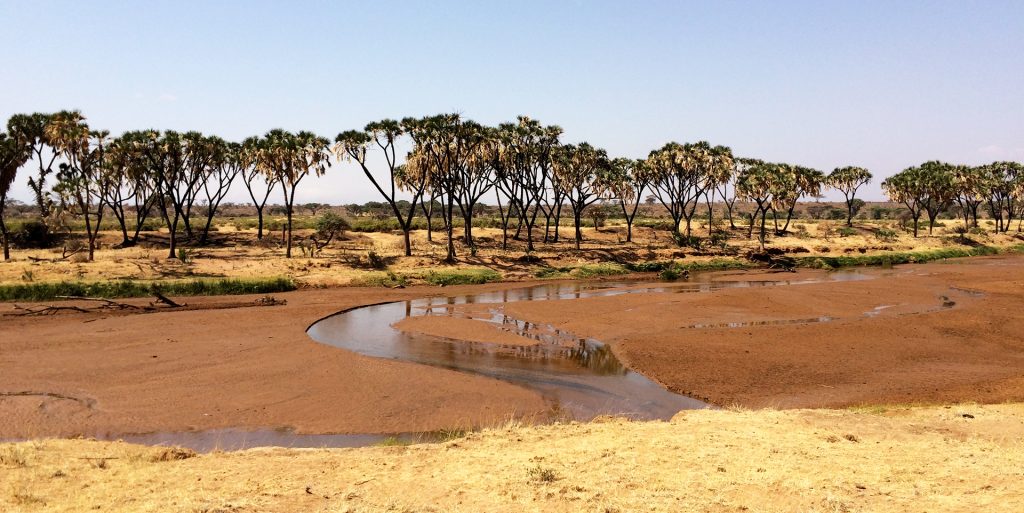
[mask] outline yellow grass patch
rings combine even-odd
[[[1024,443],[1024,405],[1010,405],[890,408],[883,412],[794,410],[790,411],[693,411],[681,413],[670,422],[637,423],[614,419],[591,423],[493,429],[444,443],[356,449],[260,449],[177,458],[163,457],[165,450],[118,443],[60,440],[0,446],[0,451],[23,451],[25,465],[4,465],[0,477],[0,511],[310,511],[315,512],[410,511],[510,511],[742,511],[765,512],[959,511],[1018,512],[1024,508]]]

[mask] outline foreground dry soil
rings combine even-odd
[[[177,460],[167,450],[120,443],[59,440],[0,445],[0,511],[220,512],[291,511],[328,512],[392,511],[397,512],[555,512],[584,511],[837,512],[888,511],[941,512],[1018,512],[1024,509],[1024,446],[1024,405],[961,406],[862,411],[683,411],[670,422],[633,423],[617,420],[593,423],[495,429],[439,444],[351,449],[258,449],[233,453],[213,453]]]

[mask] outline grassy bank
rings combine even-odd
[[[467,285],[488,283],[502,280],[503,276],[498,272],[485,268],[464,268],[458,269],[433,270],[424,272],[371,271],[352,280],[349,286],[388,287],[400,287],[420,283],[438,286]]]
[[[1019,253],[1024,252],[1024,244],[1001,248],[986,246],[981,246],[965,248],[947,248],[927,251],[907,252],[890,252],[868,255],[816,256],[795,258],[798,267],[829,269],[848,267],[869,266],[889,266],[893,265],[930,262],[940,260],[978,256],[988,256],[1006,253]]]
[[[195,455],[191,452],[110,442],[63,439],[0,445],[0,511],[336,511],[567,512],[784,511],[823,512],[902,511],[957,512],[965,511],[1018,512],[1024,505],[1018,489],[1024,476],[1024,451],[1019,443],[1024,410],[1021,405],[959,406],[897,409],[879,415],[845,410],[699,410],[680,413],[670,422],[631,422],[620,420],[527,427],[511,426],[476,432],[445,443],[379,446],[356,449],[273,449]]]
[[[57,299],[63,296],[116,298],[152,296],[155,290],[169,296],[230,295],[283,292],[297,289],[295,282],[288,278],[276,277],[270,278],[203,279],[189,280],[172,280],[156,282],[121,280],[98,282],[60,282],[13,284],[0,285],[0,301],[44,301]]]

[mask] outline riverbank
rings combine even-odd
[[[621,420],[487,430],[443,443],[351,449],[264,449],[199,455],[120,443],[64,439],[0,445],[0,509],[7,511],[62,512],[97,510],[112,512],[216,511],[247,512],[340,511],[351,512],[490,511],[499,512],[756,511],[859,512],[863,511],[1016,512],[1024,508],[1019,486],[1024,477],[1024,453],[1018,441],[1024,436],[1024,405],[1014,404],[833,411],[811,410],[753,410],[686,411],[669,422],[627,422]]]
[[[445,286],[543,279],[588,279],[636,273],[673,279],[689,272],[765,267],[764,259],[750,260],[749,255],[762,251],[758,242],[740,228],[720,231],[714,240],[701,239],[690,246],[679,246],[668,231],[635,226],[633,242],[624,243],[624,226],[584,229],[584,241],[578,250],[570,239],[538,244],[535,251],[526,252],[525,241],[513,240],[503,249],[500,229],[479,227],[473,249],[457,242],[458,263],[442,263],[446,247],[439,238],[429,241],[423,229],[412,232],[413,256],[404,256],[401,236],[391,232],[349,233],[313,257],[298,251],[293,258],[284,258],[278,238],[257,239],[254,231],[223,227],[207,246],[185,247],[173,258],[167,258],[165,233],[145,232],[139,245],[119,249],[120,233],[102,231],[94,262],[86,261],[84,252],[70,253],[66,248],[14,250],[11,261],[0,262],[0,301],[44,301],[62,296],[121,297],[147,297],[154,286],[174,295],[208,295],[281,292],[294,289],[345,286],[393,287],[423,285]],[[934,234],[914,237],[885,223],[865,221],[854,228],[837,229],[833,222],[801,220],[790,234],[772,239],[766,250],[789,266],[826,269],[856,266],[884,266],[965,257],[1024,252],[1024,234],[984,231],[958,234],[953,224],[937,228]]]

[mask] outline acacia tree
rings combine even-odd
[[[458,114],[442,114],[421,119],[407,118],[401,123],[413,140],[413,147],[407,159],[407,169],[411,176],[426,175],[425,182],[440,201],[446,231],[447,247],[446,262],[453,263],[456,257],[454,243],[454,210],[457,203],[461,210],[465,208],[463,193],[464,174],[472,172],[469,168],[479,145],[483,143],[481,126],[471,121],[462,120]]]
[[[206,220],[201,233],[199,243],[204,244],[208,243],[213,220],[220,205],[227,195],[232,184],[243,168],[242,146],[237,143],[229,143],[217,137],[209,138],[211,157],[201,182],[206,205]]]
[[[405,256],[411,256],[410,232],[418,202],[423,193],[423,189],[412,188],[413,197],[406,210],[399,206],[397,194],[401,189],[396,144],[405,133],[403,125],[394,120],[387,119],[367,124],[363,131],[352,130],[340,133],[336,138],[333,150],[338,158],[357,162],[364,173],[389,206],[403,233]],[[368,148],[372,144],[376,145],[384,155],[388,175],[386,180],[377,178],[367,165]],[[419,183],[415,180],[404,182],[407,187]]]
[[[617,158],[610,161],[610,186],[612,194],[616,197],[627,223],[627,231],[626,242],[632,242],[632,226],[645,190],[649,186],[651,179],[645,160],[636,160],[624,158]]]
[[[920,165],[919,185],[924,191],[926,195],[923,205],[929,221],[929,234],[933,233],[934,224],[939,214],[949,206],[955,196],[955,190],[953,168],[950,164],[936,161],[930,161]]]
[[[987,189],[988,170],[983,166],[973,166],[959,165],[953,167],[954,200],[960,208],[964,218],[964,226],[965,230],[972,226],[977,227],[978,223],[977,218],[979,205],[985,200]]]
[[[102,175],[104,167],[104,154],[107,141],[108,131],[91,131],[80,112],[65,112],[54,114],[46,127],[46,136],[56,150],[66,161],[61,163],[54,190],[68,210],[83,217],[88,241],[88,260],[93,262],[96,243],[104,212],[104,193],[101,188],[105,185]]]
[[[563,197],[569,201],[572,210],[575,232],[574,242],[576,250],[580,249],[582,238],[581,224],[583,212],[588,206],[609,193],[612,188],[611,167],[605,150],[596,148],[587,143],[577,145],[567,144],[555,149],[552,168],[556,186],[561,190]]]
[[[736,179],[736,189],[737,195],[755,203],[756,209],[749,214],[748,237],[752,236],[755,221],[760,215],[760,222],[759,243],[763,251],[766,241],[766,216],[768,209],[772,208],[773,192],[780,189],[778,182],[783,177],[784,173],[780,166],[755,159],[739,159],[739,173]]]
[[[287,219],[286,234],[286,257],[290,258],[292,251],[293,215],[295,195],[298,186],[311,171],[317,176],[322,176],[330,165],[328,145],[331,143],[326,139],[305,131],[293,133],[280,129],[274,129],[267,133],[260,148],[261,155],[258,161],[264,172],[275,177],[281,185],[284,198]]]
[[[15,137],[10,136],[4,132],[0,132],[0,235],[2,242],[4,260],[10,260],[9,239],[9,232],[4,220],[4,214],[8,192],[16,177],[18,170],[32,157],[32,149],[31,145]]]
[[[496,202],[502,226],[502,250],[507,250],[508,244],[508,230],[511,218],[515,214],[517,206],[516,201],[520,196],[521,183],[516,179],[512,171],[514,167],[511,148],[512,134],[515,129],[514,125],[506,123],[498,126],[482,144],[480,150],[485,157],[489,159],[494,173],[493,179]],[[505,197],[506,201],[501,200]]]
[[[777,168],[780,175],[775,184],[776,190],[772,193],[775,199],[773,203],[786,210],[786,219],[783,227],[779,228],[777,218],[775,220],[776,234],[783,234],[787,232],[795,210],[796,205],[800,198],[808,196],[817,197],[821,195],[821,191],[826,181],[826,176],[821,172],[814,169],[798,166],[779,164]]]
[[[181,198],[188,194],[187,189],[195,186],[188,169],[185,145],[181,134],[175,131],[166,131],[161,134],[156,129],[129,133],[122,137],[130,139],[137,152],[145,161],[151,173],[154,193],[157,198],[155,202],[169,234],[169,258],[176,258],[178,226],[184,213]]]
[[[1013,219],[1021,208],[1022,188],[1024,184],[1024,166],[1015,162],[996,162],[985,166],[987,177],[988,191],[987,195],[990,214],[995,221],[995,228],[997,232],[1007,232]]]
[[[54,150],[46,134],[46,129],[52,115],[44,113],[34,113],[32,114],[16,114],[9,119],[7,125],[10,136],[29,146],[30,150],[30,159],[34,159],[38,165],[37,175],[29,178],[28,184],[33,192],[41,218],[45,225],[52,212],[54,203],[46,187],[46,178],[54,172],[54,166],[60,154]]]
[[[471,248],[475,248],[473,237],[473,222],[479,201],[494,185],[493,163],[486,143],[494,137],[494,131],[475,123],[464,123],[461,132],[462,144],[466,145],[469,149],[463,164],[457,174],[455,199],[463,218],[464,226],[464,242]]]
[[[701,141],[691,147],[690,151],[697,166],[701,168],[700,174],[702,178],[702,187],[708,213],[708,236],[713,235],[713,207],[715,191],[729,182],[732,176],[734,164],[734,158],[730,148],[723,146],[710,146],[707,142]]]
[[[521,229],[525,226],[527,234],[527,253],[535,250],[533,234],[543,198],[550,185],[552,158],[552,152],[557,145],[562,132],[561,128],[553,125],[543,126],[537,121],[525,116],[519,116],[516,123],[506,123],[499,126],[502,144],[502,161],[500,169],[496,169],[496,185],[498,190],[509,199],[509,213],[514,212],[518,217],[517,239]]]
[[[927,192],[921,185],[922,170],[918,167],[910,167],[882,181],[882,188],[892,201],[903,203],[907,208],[913,221],[913,237],[918,237],[919,229],[918,224],[924,205],[927,200]]]
[[[685,218],[686,224],[686,238],[691,236],[691,221],[697,206],[708,185],[704,175],[707,168],[700,162],[701,155],[697,152],[698,147],[707,143],[690,144],[682,145],[671,141],[659,149],[651,152],[647,160],[651,168],[653,194],[666,209],[673,220],[673,234],[677,239],[680,235],[680,225]]]
[[[727,175],[723,174],[724,179],[717,184],[711,194],[717,194],[726,209],[727,217],[730,225],[730,229],[736,229],[734,214],[735,207],[738,197],[736,190],[735,183],[736,178],[739,172],[739,159],[733,157],[731,166]]]
[[[278,182],[277,174],[264,173],[259,161],[261,153],[261,148],[264,143],[259,137],[249,137],[242,142],[237,155],[243,182],[249,194],[257,213],[258,221],[257,240],[262,240],[264,229],[264,211],[270,195]]]
[[[860,187],[869,183],[872,178],[871,174],[867,169],[854,166],[841,167],[836,168],[828,175],[826,184],[831,187],[838,190],[844,194],[847,210],[847,226],[852,227],[852,220],[856,213],[855,204],[854,200],[857,192]]]
[[[117,221],[122,234],[122,248],[136,243],[143,225],[156,198],[152,191],[148,168],[142,160],[132,141],[126,134],[112,140],[107,146],[101,177],[102,185],[100,189],[105,203],[109,208]],[[135,226],[134,237],[128,237],[128,213],[126,207],[130,203],[134,204]]]

